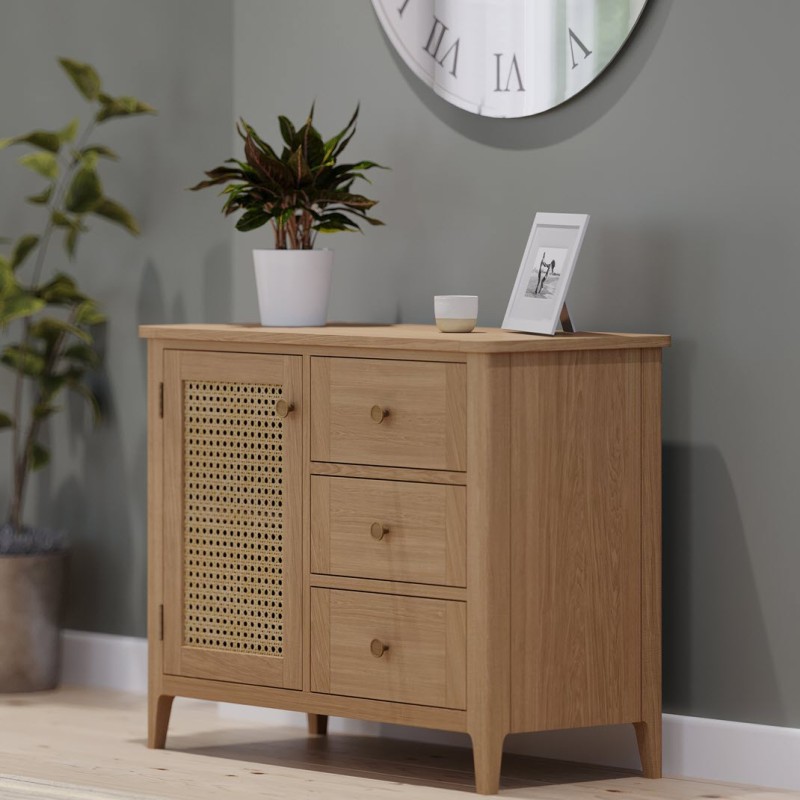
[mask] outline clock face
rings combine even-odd
[[[371,0],[384,31],[409,68],[445,100],[470,112],[489,117],[519,117],[537,114],[558,105],[587,87],[610,63],[633,30],[647,0]]]

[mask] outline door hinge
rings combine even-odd
[[[164,640],[164,607],[162,603],[159,607],[159,640],[162,641]]]
[[[159,414],[160,418],[164,418],[164,383],[161,381],[159,389]]]

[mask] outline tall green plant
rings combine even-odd
[[[79,237],[89,230],[87,222],[94,215],[116,223],[135,235],[140,232],[136,221],[124,207],[104,194],[98,170],[101,159],[117,160],[118,156],[107,146],[90,141],[97,126],[116,118],[156,112],[151,106],[129,96],[113,96],[103,91],[100,77],[92,66],[64,58],[58,61],[77,90],[92,106],[92,112],[82,131],[77,117],[59,130],[37,130],[0,141],[0,149],[15,145],[27,145],[33,149],[18,160],[46,181],[43,189],[25,201],[44,210],[43,231],[18,236],[7,256],[0,255],[0,323],[7,341],[13,329],[19,335],[4,344],[0,361],[15,374],[12,411],[0,413],[0,427],[11,432],[12,489],[8,518],[12,531],[23,533],[22,517],[29,473],[46,466],[51,456],[40,439],[43,423],[59,409],[57,402],[64,390],[73,390],[87,399],[98,414],[97,400],[86,379],[89,372],[97,367],[98,356],[92,328],[105,320],[97,302],[80,289],[75,278],[64,270],[46,277],[44,267],[54,233],[63,233],[63,244],[68,260],[74,259]]]
[[[355,134],[358,106],[345,128],[330,139],[325,141],[313,125],[314,105],[306,121],[299,129],[286,116],[279,116],[280,131],[284,144],[279,152],[264,141],[248,123],[241,119],[236,129],[244,144],[244,160],[228,159],[220,166],[205,173],[208,179],[192,187],[192,191],[224,184],[225,201],[222,209],[226,216],[238,211],[245,211],[235,225],[239,231],[250,231],[269,223],[273,226],[276,249],[312,249],[318,233],[359,230],[361,221],[375,226],[385,224],[367,213],[378,202],[351,191],[353,183],[360,179],[369,182],[363,172],[375,168],[386,168],[374,162],[338,163],[338,159]]]

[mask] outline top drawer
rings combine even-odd
[[[311,361],[311,460],[360,464],[464,471],[466,467],[466,368],[465,364],[371,359],[314,357]]]

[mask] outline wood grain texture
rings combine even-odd
[[[641,507],[642,549],[642,600],[641,615],[642,637],[642,693],[641,722],[636,725],[637,737],[644,774],[651,778],[661,777],[662,761],[662,673],[661,596],[662,526],[661,423],[662,409],[661,390],[662,354],[660,349],[640,350],[642,370],[642,503]]]
[[[450,365],[437,362],[402,362],[378,359],[324,358],[314,357],[311,369],[312,408],[311,425],[311,460],[450,470],[466,469],[464,401],[465,390],[463,365]],[[369,414],[374,405],[384,409],[389,413],[382,422],[376,423]]]
[[[311,570],[315,573],[463,587],[466,581],[465,488],[445,485],[313,476],[311,483]],[[373,538],[371,528],[375,523],[386,530],[380,541]]]
[[[155,749],[161,749],[165,747],[174,696],[151,691],[148,694],[148,726],[147,747]]]
[[[322,615],[312,617],[312,654],[317,646],[329,652],[329,679],[318,671],[324,668],[323,659],[312,659],[312,687],[319,691],[319,686],[327,684],[332,694],[451,708],[465,708],[464,662],[465,658],[466,616],[459,609],[448,609],[453,605],[462,605],[448,601],[325,589],[312,589],[312,597],[318,593],[327,593],[328,617],[328,627],[314,623],[323,619]],[[372,641],[382,642],[388,649],[378,657],[371,652]]]
[[[329,589],[321,589],[312,587],[310,591],[311,597],[310,636],[310,644],[309,648],[311,675],[310,681],[311,691],[329,694],[331,690],[331,640],[330,603],[331,593]]]
[[[463,710],[336,695],[320,692],[309,692],[175,676],[165,676],[164,681],[165,690],[176,696],[319,714],[458,732],[466,732],[466,714]]]
[[[467,690],[468,729],[474,746],[476,788],[480,793],[491,794],[498,791],[500,772],[500,755],[504,738],[510,730],[511,699],[510,674],[510,585],[509,576],[511,553],[509,519],[510,386],[509,357],[500,356],[470,357],[468,364],[468,460],[470,465],[467,506],[467,582],[469,593],[467,608],[468,625]]]
[[[302,550],[303,554],[302,571],[302,608],[303,630],[302,689],[310,692],[311,669],[310,658],[311,636],[310,632],[311,598],[310,576],[311,572],[311,491],[310,448],[310,429],[309,418],[311,406],[311,385],[310,381],[311,357],[305,353],[302,357],[302,387],[303,405],[306,411],[302,434],[303,459],[302,492]],[[311,717],[308,724],[311,725]]]
[[[310,473],[316,475],[328,475],[334,477],[346,477],[413,482],[435,483],[453,485],[464,485],[466,481],[466,474],[462,472],[391,467],[368,465],[342,464],[312,461],[310,465]]]
[[[427,352],[483,353],[506,353],[517,352],[649,348],[670,346],[670,336],[650,334],[589,333],[557,334],[551,337],[505,331],[492,328],[479,328],[469,334],[447,334],[439,332],[434,325],[403,324],[391,325],[354,325],[331,323],[324,327],[304,328],[266,328],[259,325],[214,324],[144,325],[139,328],[140,337],[214,343],[240,343],[271,347],[292,346],[310,348],[317,346],[386,350],[403,349]]]
[[[287,357],[171,351],[165,353],[164,428],[165,432],[164,521],[164,569],[170,577],[165,586],[164,625],[165,671],[172,674],[298,688],[302,688],[302,436],[301,360],[297,357]],[[282,596],[283,650],[280,656],[189,646],[185,643],[183,622],[186,567],[184,549],[184,381],[278,384],[282,386],[282,396],[295,405],[295,410],[283,421],[282,442]]]
[[[636,721],[641,713],[641,488],[641,363],[636,350],[601,353],[540,354],[516,356],[512,376],[511,523],[514,557],[512,564],[512,724],[515,731],[575,727]]]

